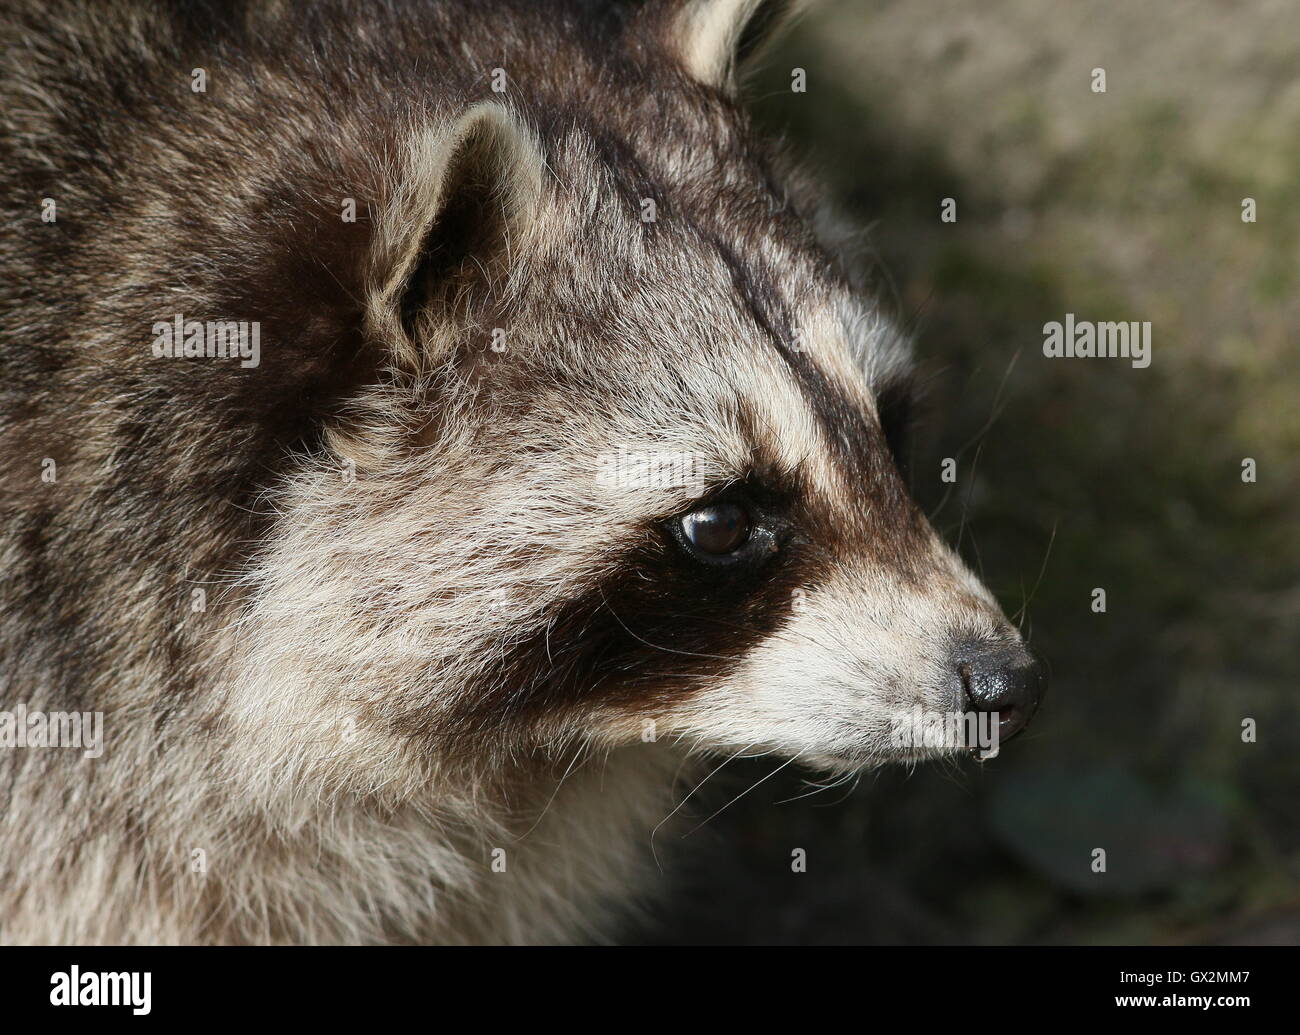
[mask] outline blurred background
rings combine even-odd
[[[1300,7],[1290,0],[1167,0],[1049,3],[1032,0],[821,0],[772,54],[749,93],[756,118],[817,170],[871,254],[875,290],[913,333],[925,391],[913,448],[913,492],[1050,662],[1053,686],[1033,726],[992,761],[866,774],[857,787],[816,792],[792,766],[758,785],[668,852],[663,880],[673,889],[629,939],[655,943],[1300,943],[1300,200]],[[1070,312],[1080,319],[1152,321],[1152,365],[1136,370],[1125,360],[1045,359],[1042,325]],[[732,762],[686,805],[687,830],[770,773],[778,761]],[[939,481],[941,458],[958,459],[956,486]],[[807,93],[790,92],[793,68],[807,70]],[[940,222],[940,203],[955,198],[958,222]],[[1094,848],[1107,850],[1106,874],[1090,870]],[[807,873],[791,872],[793,849],[807,851]],[[1242,199],[1256,199],[1257,222],[1242,222]],[[1092,92],[1092,69],[1106,69],[1106,93]],[[1242,482],[1242,460],[1256,460],[1257,482]],[[1106,589],[1106,613],[1091,610],[1095,587]],[[1255,720],[1257,742],[1243,743],[1242,720]]]

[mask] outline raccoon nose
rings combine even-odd
[[[1037,708],[1046,689],[1046,674],[1040,659],[1025,646],[980,642],[962,644],[956,655],[967,707],[972,711],[998,713],[998,740],[1006,740],[1025,728]]]

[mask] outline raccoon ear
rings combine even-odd
[[[391,345],[399,362],[415,365],[439,321],[447,321],[475,285],[490,289],[494,279],[506,273],[513,242],[533,224],[542,185],[543,156],[535,138],[511,111],[498,103],[482,102],[467,110],[447,132],[421,132],[412,139],[401,184],[381,214],[372,255],[371,291],[366,305],[370,331]]]
[[[689,72],[697,79],[730,92],[735,90],[739,76],[804,5],[803,0],[686,0],[672,16],[669,28],[669,43]]]

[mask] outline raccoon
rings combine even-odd
[[[649,833],[675,807],[674,777],[701,758],[764,753],[833,775],[962,749],[898,743],[898,718],[917,712],[993,715],[1003,740],[1028,722],[1044,689],[1043,671],[989,593],[938,536],[908,494],[897,462],[912,389],[906,342],[828,242],[816,187],[750,128],[737,85],[791,10],[757,0],[323,2],[314,4],[80,3],[5,4],[0,89],[6,233],[0,249],[0,710],[0,939],[22,943],[543,943],[610,939],[647,883]],[[102,716],[100,753],[35,747],[31,714]]]

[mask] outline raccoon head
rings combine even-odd
[[[755,138],[733,96],[737,70],[767,23],[763,5],[720,0],[663,7],[627,28],[620,74],[538,78],[414,132],[379,215],[368,267],[366,334],[386,348],[391,361],[329,432],[327,452],[294,474],[276,501],[282,529],[257,574],[260,617],[277,633],[258,646],[249,669],[269,692],[241,697],[249,712],[308,703],[364,737],[315,732],[321,758],[349,757],[370,786],[394,778],[393,756],[426,763],[464,756],[498,761],[580,743],[598,751],[651,739],[716,751],[774,751],[833,772],[952,750],[899,737],[918,714],[999,713],[1003,738],[1025,724],[1043,691],[1040,669],[989,593],[934,531],[909,495],[898,467],[910,379],[905,343],[820,241],[778,160]]]

